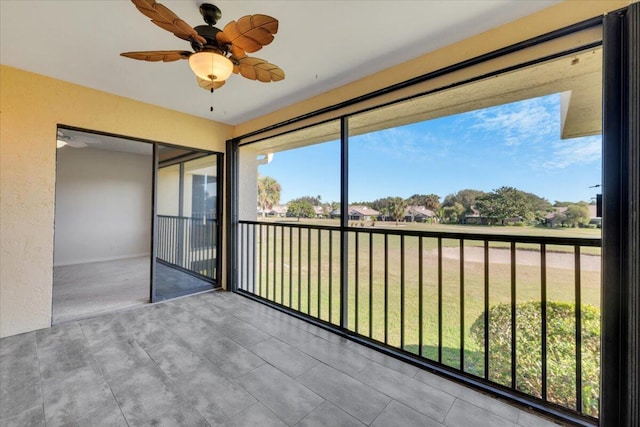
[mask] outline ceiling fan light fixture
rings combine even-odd
[[[200,78],[204,80],[215,82],[225,81],[233,73],[233,64],[231,60],[216,52],[210,51],[201,51],[193,54],[189,57],[189,64],[193,72]]]
[[[61,148],[67,145],[67,142],[61,139],[57,139],[57,143],[56,144],[57,148]]]

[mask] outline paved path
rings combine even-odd
[[[547,251],[547,268],[574,269],[574,253],[551,252]],[[540,252],[533,250],[521,250],[516,250],[516,263],[519,265],[536,266],[540,266]],[[597,255],[589,255],[581,254],[581,267],[582,271],[601,271],[601,256]],[[504,264],[510,264],[510,250],[501,248],[490,248],[489,259],[491,263]],[[480,247],[467,246],[465,249],[465,262],[476,262],[480,263],[484,262],[484,248]],[[455,247],[445,247],[443,250],[443,257],[449,259],[459,259],[459,248]],[[432,250],[431,253],[437,255],[437,250]]]

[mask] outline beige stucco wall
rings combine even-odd
[[[280,122],[331,106],[446,67],[549,32],[625,7],[629,4],[629,0],[568,0],[540,11],[536,13],[427,54],[405,63],[374,74],[370,76],[327,92],[299,103],[294,104],[272,113],[241,124],[235,127],[234,136],[238,137]],[[371,104],[381,104],[398,96],[398,93],[374,99]],[[326,115],[310,120],[318,122],[332,117]],[[302,125],[298,122],[293,127]]]
[[[233,133],[229,126],[42,76],[0,65],[0,335],[6,336],[50,326],[51,320],[52,285],[56,140],[56,129],[59,124],[180,145],[224,152],[226,139]]]

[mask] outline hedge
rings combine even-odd
[[[576,408],[575,308],[575,304],[562,302],[547,302],[547,400],[572,409],[577,409],[589,415],[598,416],[600,361],[600,312],[598,308],[588,305],[582,305],[582,408]],[[534,396],[541,397],[542,388],[541,327],[541,302],[524,302],[516,305],[516,389]],[[511,304],[498,304],[489,309],[489,379],[503,385],[511,386]],[[481,348],[484,348],[484,312],[472,325],[471,334]]]

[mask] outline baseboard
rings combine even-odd
[[[83,260],[79,260],[68,262],[54,263],[54,267],[58,267],[65,266],[85,264],[100,262],[104,262],[113,261],[132,258],[143,257],[151,257],[150,253],[142,253],[140,254],[130,254],[118,256],[110,257],[100,257],[87,259]]]

